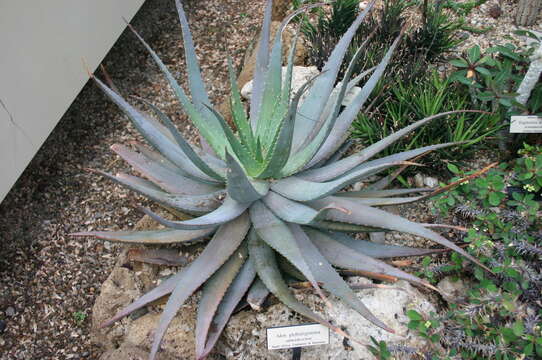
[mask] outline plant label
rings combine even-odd
[[[510,133],[542,133],[542,117],[536,116],[512,116],[511,119],[510,129]]]
[[[268,350],[288,349],[288,348],[303,347],[329,344],[329,329],[323,325],[317,324],[304,324],[302,325],[298,325],[277,327],[267,328],[267,346]]]

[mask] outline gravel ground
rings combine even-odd
[[[105,99],[93,84],[87,84],[12,190],[0,205],[0,359],[97,359],[102,351],[90,343],[90,312],[101,285],[108,275],[118,252],[118,248],[99,241],[68,237],[71,232],[96,229],[128,229],[143,216],[136,208],[143,200],[83,169],[92,168],[115,172],[128,169],[108,148],[116,142],[125,143],[138,138],[114,105]],[[238,66],[241,61],[246,47],[256,34],[262,15],[263,1],[209,0],[202,2],[184,0],[212,101],[218,105],[229,90],[225,65],[227,53],[231,54]],[[194,138],[193,130],[181,113],[167,85],[147,54],[131,34],[125,31],[103,63],[123,94],[141,96],[159,105],[170,114],[184,132]],[[178,78],[184,78],[184,64],[180,28],[173,0],[148,0],[131,23],[175,71]]]
[[[87,167],[113,172],[129,170],[108,148],[115,143],[126,143],[139,138],[114,106],[91,84],[87,84],[12,190],[0,205],[0,214],[3,219],[0,223],[0,359],[97,359],[102,351],[90,343],[90,311],[101,285],[108,275],[119,251],[116,246],[89,239],[75,239],[68,236],[71,232],[99,229],[128,229],[142,217],[136,206],[144,204],[144,200],[105,180],[84,171]],[[185,1],[187,11],[210,95],[215,104],[219,104],[227,92],[226,53],[232,55],[237,65],[241,62],[245,49],[256,34],[261,18],[264,0],[251,1],[229,0]],[[195,138],[193,128],[187,123],[163,78],[132,34],[125,32],[105,60],[104,65],[123,94],[143,97],[162,107],[191,139]],[[131,23],[155,49],[180,79],[185,79],[180,28],[172,0],[148,0]],[[477,42],[486,48],[514,28],[512,22],[511,1],[503,1],[504,12],[500,19],[494,20],[487,15],[488,4],[475,11],[470,20],[473,26],[496,26],[486,34],[470,34],[462,49]]]

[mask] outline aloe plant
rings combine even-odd
[[[389,176],[360,191],[343,191],[349,185],[392,167],[411,164],[408,160],[432,150],[454,145],[450,143],[430,146],[372,160],[379,152],[413,130],[436,118],[454,113],[444,113],[423,119],[352,155],[341,158],[350,125],[383,73],[400,38],[393,42],[379,65],[370,72],[351,78],[355,55],[342,82],[335,86],[338,71],[350,41],[373,4],[361,12],[335,48],[321,74],[307,83],[295,94],[290,94],[295,38],[288,56],[286,80],[281,79],[282,51],[281,32],[293,17],[314,4],[302,8],[285,19],[269,47],[272,0],[267,1],[260,39],[249,115],[245,113],[230,60],[229,68],[232,92],[231,105],[236,131],[212,107],[203,83],[186,16],[180,2],[176,1],[182,29],[191,99],[149,45],[134,31],[136,35],[165,75],[183,108],[200,132],[202,139],[202,148],[189,144],[176,129],[171,120],[156,106],[145,102],[158,120],[144,115],[98,79],[93,78],[97,85],[124,112],[154,150],[137,143],[134,150],[118,144],[111,148],[147,179],[125,174],[99,173],[118,183],[157,202],[174,213],[191,214],[193,218],[181,221],[168,220],[145,208],[145,213],[167,228],[150,231],[85,232],[73,234],[126,243],[155,244],[189,243],[212,236],[201,254],[189,265],[120,311],[102,326],[107,326],[163,296],[169,296],[155,333],[149,359],[154,359],[170,322],[186,299],[200,287],[202,294],[197,315],[196,338],[196,357],[201,360],[209,354],[235,308],[246,294],[251,304],[258,306],[268,293],[272,293],[286,305],[306,317],[322,324],[345,336],[350,336],[298,301],[289,290],[287,279],[296,278],[309,282],[325,302],[327,297],[322,288],[341,299],[375,325],[389,331],[394,331],[373,315],[334,268],[353,269],[369,275],[382,274],[430,287],[426,281],[391,266],[380,259],[398,256],[415,256],[429,253],[436,250],[378,244],[352,238],[348,233],[391,230],[422,236],[457,252],[473,261],[478,262],[453,243],[422,225],[378,209],[379,205],[402,204],[418,200],[424,196],[403,197],[426,189],[384,190],[391,180]],[[361,91],[344,110],[341,105],[345,93],[369,75]]]

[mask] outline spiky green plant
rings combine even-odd
[[[193,292],[202,287],[196,327],[196,358],[205,358],[215,344],[236,306],[248,291],[248,300],[254,303],[270,292],[295,311],[344,335],[349,336],[296,300],[288,288],[285,276],[300,277],[309,281],[320,296],[326,298],[320,286],[341,299],[376,326],[393,331],[369,311],[333,267],[392,276],[430,287],[424,280],[395,268],[378,259],[426,254],[435,250],[385,245],[355,239],[344,233],[391,230],[402,231],[430,239],[476,261],[454,244],[423,226],[379,209],[374,206],[413,202],[422,197],[395,197],[418,192],[425,189],[383,190],[389,183],[389,177],[361,191],[340,191],[352,183],[394,166],[408,164],[407,160],[432,150],[452,145],[445,144],[430,146],[368,161],[399,138],[431,120],[451,113],[432,116],[409,126],[351,156],[340,159],[349,126],[381,76],[399,41],[395,41],[370,76],[353,102],[343,109],[341,103],[346,92],[371,72],[350,79],[353,65],[335,91],[334,86],[341,62],[351,39],[373,4],[360,14],[335,48],[321,74],[304,85],[295,95],[290,94],[295,39],[289,54],[285,81],[281,79],[281,30],[277,34],[269,50],[271,0],[267,3],[259,45],[249,117],[244,111],[230,61],[233,118],[237,129],[237,135],[211,106],[202,79],[186,17],[180,2],[176,0],[183,36],[191,100],[155,53],[138,34],[134,32],[163,72],[181,104],[202,135],[202,150],[187,143],[167,116],[152,104],[147,104],[160,121],[145,116],[98,79],[93,79],[110,99],[117,104],[156,151],[137,145],[138,152],[116,144],[112,149],[148,179],[122,174],[101,174],[175,211],[195,215],[192,220],[170,221],[145,208],[144,212],[168,228],[154,231],[86,232],[76,234],[126,243],[155,244],[187,243],[215,234],[196,260],[118,313],[103,325],[107,326],[159,298],[170,295],[155,333],[149,359],[154,359],[168,326],[180,307]],[[285,26],[298,11],[285,19],[281,29]]]

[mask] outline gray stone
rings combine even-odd
[[[417,173],[414,177],[414,181],[415,185],[417,188],[421,188],[424,187],[424,178],[422,174],[421,173]]]
[[[398,281],[392,289],[373,289],[357,291],[357,295],[373,313],[397,333],[388,333],[372,324],[351,309],[339,299],[330,297],[331,309],[324,306],[320,298],[305,291],[297,291],[296,295],[300,300],[334,324],[344,329],[355,339],[367,344],[370,336],[386,341],[390,345],[398,345],[421,349],[426,346],[425,340],[418,337],[407,328],[408,319],[404,313],[409,309],[414,309],[420,313],[426,315],[435,310],[432,304],[417,290],[405,281]],[[209,359],[218,359],[220,354],[228,359],[291,359],[291,351],[268,351],[266,347],[266,328],[276,326],[310,323],[310,321],[301,317],[282,304],[276,304],[262,312],[243,311],[233,316]],[[107,349],[99,360],[145,359],[151,346],[154,330],[160,317],[164,301],[149,307],[150,312],[136,319],[127,317],[106,329],[96,329],[92,340]],[[141,271],[134,271],[120,266],[125,260],[121,257],[110,276],[103,286],[101,293],[94,306],[93,323],[95,327],[142,294],[139,289],[144,287]],[[192,359],[194,355],[194,340],[195,316],[197,309],[197,296],[193,296],[181,308],[169,327],[161,346],[160,359]],[[364,346],[332,333],[330,345],[304,348],[303,359],[342,359],[348,360],[367,359],[375,359]],[[355,278],[355,284],[371,283],[367,279]],[[150,273],[156,282],[158,273]]]
[[[315,76],[317,76],[319,73],[318,69],[314,66],[307,67],[303,66],[294,66],[292,72],[292,80],[291,84],[292,88],[292,93],[296,92],[308,81]],[[252,92],[253,82],[254,81],[250,80],[242,87],[241,92],[242,97],[248,100],[250,99]],[[282,75],[284,81],[286,72],[286,67],[282,67]]]
[[[431,177],[425,177],[423,181],[423,184],[428,187],[432,187],[430,188],[436,187],[439,185],[439,181],[435,178]]]
[[[315,66],[293,66],[292,72],[291,93],[294,94],[307,82],[316,76],[320,73]],[[354,86],[344,96],[342,103],[343,106],[348,106],[361,91],[361,87]],[[252,93],[253,81],[251,80],[242,87],[241,92],[242,98],[249,100]],[[333,91],[331,96],[338,94],[341,83],[339,82]],[[285,79],[286,71],[287,67],[282,67],[282,78]]]
[[[427,346],[426,341],[413,333],[406,327],[409,321],[405,313],[407,309],[414,309],[420,313],[426,315],[435,310],[434,306],[419,292],[405,281],[400,281],[395,284],[396,289],[376,289],[358,291],[357,295],[375,315],[396,331],[395,334],[388,333],[370,323],[338,299],[329,298],[333,308],[323,308],[322,302],[317,296],[298,293],[298,298],[328,319],[335,325],[345,329],[354,338],[366,344],[370,342],[368,337],[372,336],[379,340],[384,340],[390,345],[401,345],[421,349]],[[217,349],[221,353],[225,355],[227,359],[250,359],[291,360],[291,350],[268,351],[266,347],[266,329],[270,327],[307,323],[311,321],[301,318],[282,304],[272,306],[264,312],[255,315],[249,312],[242,312],[233,316],[226,328]],[[330,339],[330,345],[304,348],[302,358],[308,360],[316,359],[367,360],[376,359],[365,346],[352,341],[347,341],[345,346],[344,338],[332,333]],[[358,283],[370,283],[365,279],[359,279]]]
[[[10,317],[11,317],[15,316],[16,312],[14,308],[10,306],[11,307],[9,307],[5,310],[5,314]]]
[[[455,279],[451,276],[447,276],[440,281],[437,285],[437,288],[442,292],[444,297],[449,301],[455,301],[465,297],[470,286],[468,282],[462,279]]]

